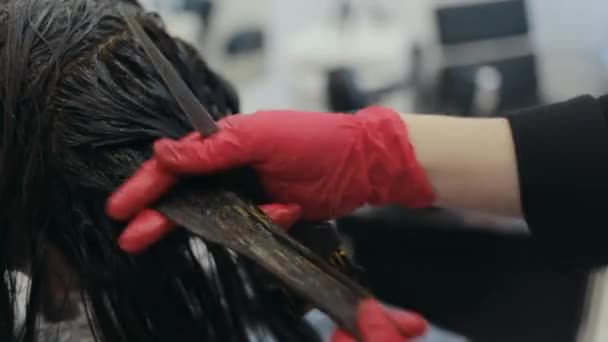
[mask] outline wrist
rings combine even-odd
[[[520,216],[517,167],[509,125],[507,119],[498,117],[488,118],[477,118],[455,117],[441,115],[401,114],[402,121],[408,123],[410,140],[415,148],[418,159],[435,191],[435,204],[442,207],[461,208],[512,216]]]
[[[392,110],[381,107],[369,107],[356,114],[362,126],[362,150],[367,163],[367,171],[370,187],[369,204],[375,205],[396,204],[411,208],[420,208],[432,206],[434,199],[434,192],[424,169],[418,160],[413,145],[410,140],[408,129],[400,115]]]

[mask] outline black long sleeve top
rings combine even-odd
[[[524,214],[534,238],[548,251],[550,256],[561,263],[580,265],[599,265],[608,263],[608,201],[608,96],[597,98],[589,96],[581,96],[568,101],[546,106],[528,109],[508,115],[513,135],[517,159],[522,203]]]

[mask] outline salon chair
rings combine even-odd
[[[423,51],[424,69],[424,82],[418,89],[416,111],[462,115],[490,116],[503,112],[543,103],[537,73],[538,59],[531,39],[525,0],[503,0],[501,1],[453,1],[446,5],[436,7],[435,14],[437,29],[437,42],[426,44]]]
[[[366,89],[362,87],[358,79],[357,73],[353,68],[345,67],[339,67],[328,70],[326,74],[326,89],[327,107],[329,111],[345,113],[354,112],[362,108],[381,102],[384,97],[400,92],[406,92],[417,87],[419,80],[419,70],[421,69],[422,61],[420,46],[414,45],[410,52],[410,66],[404,70],[403,77],[395,82],[386,84],[380,87],[372,89]]]
[[[588,271],[556,267],[522,228],[519,222],[467,222],[465,215],[444,209],[412,210],[390,207],[368,208],[338,220],[337,225],[341,233],[350,241],[355,260],[365,271],[364,281],[379,298],[388,303],[420,312],[433,323],[462,335],[474,342],[575,342],[584,311],[588,279]],[[520,231],[524,233],[504,234],[500,229]]]
[[[460,115],[492,116],[500,113],[543,103],[537,73],[538,61],[530,38],[526,5],[523,0],[468,2],[451,1],[449,6],[439,6],[435,12],[437,27],[437,42],[419,42],[413,45],[408,58],[411,64],[404,71],[400,81],[374,89],[364,89],[360,84],[355,71],[347,67],[336,68],[328,71],[326,77],[327,109],[337,112],[353,112],[360,108],[381,102],[384,96],[400,92],[407,96],[414,94],[414,112]]]

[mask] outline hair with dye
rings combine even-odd
[[[70,288],[78,287],[96,338],[101,341],[243,341],[259,339],[281,341],[317,341],[318,337],[302,318],[302,311],[269,275],[253,262],[217,245],[196,240],[183,230],[176,231],[141,255],[131,256],[119,250],[116,241],[125,224],[110,220],[103,211],[106,198],[150,156],[153,141],[161,137],[179,138],[192,130],[190,123],[134,39],[115,7],[116,1],[72,0],[0,0],[0,96],[2,115],[0,141],[0,269],[5,273],[0,283],[0,341],[34,341],[41,314],[47,307],[59,306]],[[216,120],[238,111],[238,99],[231,87],[207,67],[192,46],[168,36],[159,17],[143,11],[134,1],[123,1],[133,4],[143,27]],[[22,328],[14,325],[17,288],[14,271],[25,270],[31,278],[25,322]],[[223,185],[244,189],[249,185],[235,176],[220,178]],[[48,287],[65,289],[65,296],[49,300]]]

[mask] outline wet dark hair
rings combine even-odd
[[[108,219],[104,212],[104,203],[109,194],[150,156],[152,142],[159,137],[182,137],[193,128],[130,33],[114,5],[117,1],[70,0],[0,0],[0,97],[2,114],[0,140],[0,270],[5,274],[0,283],[0,341],[34,341],[40,314],[48,307],[47,288],[52,280],[67,290],[75,284],[79,287],[96,338],[103,341],[237,341],[271,338],[277,341],[316,341],[318,337],[302,318],[301,308],[277,281],[252,261],[216,244],[195,240],[183,230],[177,231],[141,255],[131,256],[119,250],[115,240],[125,225]],[[167,35],[159,18],[140,9],[134,1],[124,1],[132,4],[147,32],[177,69],[199,99],[217,119],[238,111],[238,99],[230,86],[206,66],[193,47]],[[26,320],[22,329],[15,326],[16,284],[13,269],[25,269],[31,278]],[[239,177],[228,175],[217,179],[218,187],[208,179],[200,181],[199,188],[211,190],[224,185],[252,197],[259,196]],[[178,206],[164,205],[170,214],[189,204],[176,202]]]

